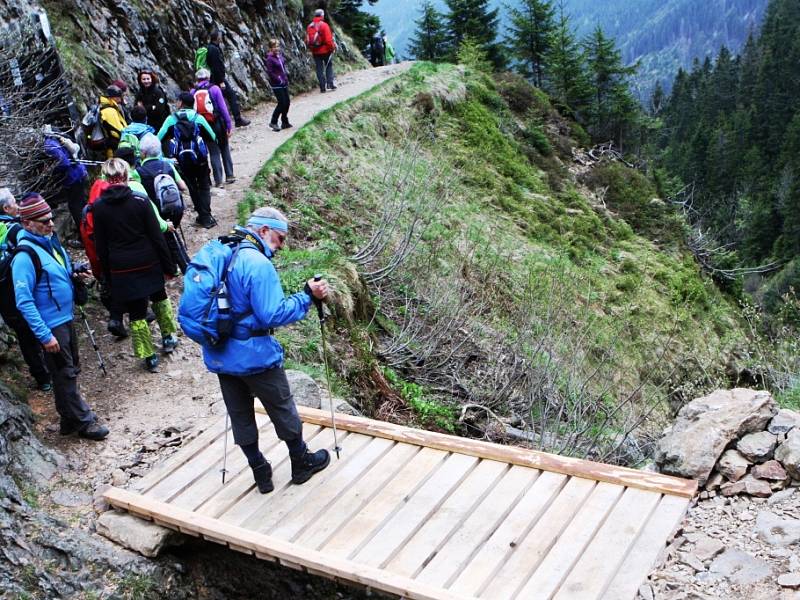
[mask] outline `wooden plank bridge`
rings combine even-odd
[[[104,495],[111,505],[185,533],[227,545],[233,549],[315,574],[364,585],[398,596],[417,599],[632,599],[682,518],[695,491],[697,482],[413,429],[357,417],[337,415],[341,457],[304,485],[292,485],[286,446],[278,440],[266,415],[257,411],[261,449],[273,465],[275,491],[264,496],[257,492],[246,460],[229,435],[227,462],[229,477],[223,487],[219,480],[224,438],[223,418],[126,490],[113,487]],[[329,413],[300,407],[305,437],[311,449],[334,447]]]

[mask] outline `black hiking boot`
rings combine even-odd
[[[107,330],[118,339],[123,339],[128,337],[128,333],[121,320],[110,319],[107,325]]]
[[[110,431],[105,426],[101,425],[95,421],[85,427],[78,432],[79,437],[95,441],[100,441],[107,437]]]
[[[240,119],[235,120],[235,125],[237,128],[242,127],[246,127],[251,124],[250,120],[243,117],[238,118]]]
[[[68,436],[73,434],[77,432],[81,429],[82,425],[80,422],[70,421],[72,420],[66,420],[62,418],[60,421],[59,434],[62,436]]]
[[[293,127],[292,124],[287,121],[283,123],[282,122],[281,129],[289,129]]]
[[[274,485],[272,481],[272,469],[270,463],[265,460],[262,464],[255,466],[251,466],[251,468],[255,482],[260,493],[265,494],[272,492],[274,489]]]
[[[276,123],[270,123],[270,127],[274,132],[278,132],[281,131],[281,127]]]
[[[312,453],[307,450],[303,455],[297,458],[291,458],[292,478],[292,483],[297,484],[301,484],[306,482],[316,473],[326,468],[330,461],[330,455],[327,450],[321,449]]]
[[[158,372],[159,360],[158,355],[154,354],[144,359],[144,367],[148,372],[153,373]]]

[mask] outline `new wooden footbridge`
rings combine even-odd
[[[259,495],[242,453],[228,438],[228,480],[221,486],[220,469],[226,432],[223,418],[127,489],[112,488],[104,495],[111,505],[168,527],[310,573],[364,585],[398,596],[416,599],[632,599],[683,516],[696,490],[696,482],[409,428],[341,414],[336,419],[342,456],[304,485],[291,485],[286,446],[277,439],[267,416],[259,411],[260,445],[274,469],[275,492]],[[311,448],[334,447],[329,413],[300,408],[306,438]]]

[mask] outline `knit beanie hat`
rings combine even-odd
[[[22,221],[39,219],[51,213],[51,208],[40,194],[36,193],[29,193],[23,198],[19,204],[19,216]]]
[[[118,87],[114,85],[110,85],[106,90],[105,95],[109,98],[115,98],[122,97],[122,90]]]

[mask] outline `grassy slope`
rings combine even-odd
[[[319,270],[333,276],[341,293],[339,315],[334,341],[337,388],[356,394],[368,410],[386,399],[385,380],[374,373],[388,374],[388,383],[413,409],[417,419],[452,429],[453,412],[445,401],[425,402],[424,389],[402,379],[426,381],[425,369],[405,369],[401,378],[382,368],[374,353],[375,341],[397,331],[398,324],[380,315],[399,313],[378,307],[376,320],[352,306],[365,303],[347,259],[370,236],[392,191],[383,179],[409,170],[424,185],[413,192],[448,190],[443,204],[429,212],[430,221],[416,254],[392,278],[388,287],[408,289],[419,299],[431,287],[420,282],[453,281],[454,290],[469,286],[469,297],[480,296],[482,309],[473,314],[469,324],[522,347],[531,342],[525,331],[545,325],[545,313],[558,312],[563,335],[573,326],[589,359],[614,353],[600,372],[610,383],[610,400],[632,393],[646,378],[645,391],[662,399],[682,386],[691,395],[693,386],[713,386],[721,378],[727,349],[741,338],[734,310],[702,275],[680,243],[680,225],[652,198],[656,195],[644,178],[617,164],[601,167],[589,176],[589,184],[606,186],[609,211],[592,208],[560,157],[581,133],[556,117],[544,96],[515,80],[493,81],[482,75],[451,66],[417,65],[408,74],[320,115],[280,149],[263,168],[240,208],[241,219],[259,204],[273,204],[286,212],[293,224],[293,247],[280,257],[279,266],[287,292],[300,288],[303,280]],[[282,333],[290,362],[320,376],[319,341],[315,319]],[[481,360],[491,362],[490,338],[483,339]],[[535,317],[520,323],[526,311]],[[494,406],[502,414],[512,407]],[[489,403],[492,389],[483,390]]]

